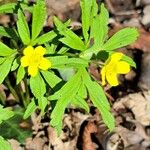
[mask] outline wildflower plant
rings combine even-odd
[[[25,109],[24,119],[28,118],[36,109],[41,109],[41,115],[45,114],[52,104],[55,104],[50,113],[50,124],[57,129],[58,134],[61,134],[62,124],[62,120],[65,109],[71,105],[82,108],[89,112],[89,107],[86,101],[88,97],[95,107],[99,110],[103,120],[111,132],[115,128],[115,121],[113,116],[110,111],[110,106],[102,86],[106,84],[106,79],[111,86],[115,86],[119,84],[117,78],[117,74],[127,74],[130,70],[130,66],[134,67],[136,66],[133,60],[124,54],[116,52],[115,51],[124,46],[131,44],[137,39],[138,35],[137,29],[128,27],[121,30],[116,33],[111,37],[108,36],[108,29],[109,14],[103,3],[99,7],[95,0],[82,0],[80,1],[82,16],[82,35],[78,35],[73,32],[70,27],[70,20],[64,23],[60,21],[57,17],[54,17],[54,30],[44,33],[43,32],[43,26],[46,19],[46,9],[44,0],[37,0],[33,7],[29,7],[26,2],[22,2],[11,4],[7,4],[0,7],[0,13],[9,13],[16,12],[17,16],[17,20],[16,27],[11,28],[0,26],[0,35],[4,37],[10,38],[10,43],[0,42],[0,83],[6,83],[8,87],[16,99],[17,102],[23,104],[26,110]],[[102,85],[95,81],[88,71],[89,65],[93,63],[96,64],[98,68],[102,68],[100,72],[102,78]],[[12,90],[12,86],[9,84],[11,76],[16,76],[16,86],[19,87],[19,92]],[[23,10],[29,10],[32,14],[32,20],[31,27],[27,21]],[[107,53],[109,57],[106,62],[103,62],[104,57],[101,52]],[[24,84],[25,90],[23,90],[21,84]],[[102,66],[99,64],[100,60],[104,65]],[[101,55],[100,59],[96,56]]]

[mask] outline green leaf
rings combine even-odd
[[[75,49],[81,51],[85,50],[86,48],[86,47],[83,42],[80,38],[81,37],[79,37],[71,30],[66,27],[66,25],[61,22],[58,18],[54,17],[54,21],[55,25],[57,28],[57,29],[61,35],[65,36],[59,40],[61,41],[61,42],[73,49]]]
[[[54,87],[61,81],[63,81],[51,71],[41,71],[42,74],[44,78],[49,85],[49,86],[53,88]]]
[[[24,66],[23,68],[20,64],[20,66],[17,73],[17,79],[16,84],[19,84],[24,77],[25,75],[25,71]]]
[[[80,3],[82,14],[82,28],[84,37],[86,42],[88,41],[89,36],[88,32],[90,27],[91,19],[91,14],[92,4],[92,0],[81,0]]]
[[[20,37],[23,43],[23,44],[28,45],[29,45],[30,41],[30,33],[28,25],[25,17],[22,11],[19,9],[18,12],[18,17],[17,26]]]
[[[103,3],[101,5],[100,14],[99,14],[93,19],[93,23],[91,27],[91,38],[94,38],[94,44],[95,44],[97,49],[101,49],[100,48],[104,43],[107,37],[108,31],[108,24],[109,16],[108,12]]]
[[[12,63],[15,57],[8,57],[0,66],[0,71],[1,69],[0,74],[0,85],[4,80],[5,78],[8,74],[11,68]]]
[[[136,64],[133,59],[125,55],[124,55],[121,60],[125,61],[131,65],[132,67],[136,68]]]
[[[31,116],[34,111],[35,111],[37,107],[33,98],[30,103],[31,104],[28,104],[27,108],[24,114],[23,118],[26,119],[30,116]]]
[[[26,143],[25,142],[25,139],[32,136],[32,132],[26,129],[20,127],[20,122],[21,124],[24,113],[22,110],[23,109],[18,108],[20,109],[14,110],[15,115],[8,120],[4,121],[0,126],[0,135],[7,139],[11,139],[13,138],[17,140],[22,144]]]
[[[123,29],[122,29],[113,35],[103,46],[103,50],[105,50],[109,51],[114,50],[120,48],[124,46],[126,46],[136,41],[138,36],[139,36],[139,34],[136,28],[132,28],[128,27]]]
[[[80,58],[69,58],[66,56],[52,56],[54,57],[49,57],[47,58],[51,61],[52,65],[52,68],[58,69],[66,67],[65,68],[67,67],[70,68],[74,67],[76,68],[87,67],[89,62],[90,61]]]
[[[18,59],[17,57],[13,62],[11,67],[11,71],[15,71],[19,66]]]
[[[16,4],[17,3],[10,3],[2,5],[0,7],[0,14],[11,13],[13,13],[14,8],[15,10]]]
[[[3,138],[4,137],[0,136],[0,147],[4,150],[12,150],[10,143]]]
[[[52,112],[51,117],[51,122],[50,122],[52,126],[56,127],[58,134],[60,134],[62,126],[62,119],[65,109],[71,101],[75,96],[78,91],[79,88],[81,83],[81,72],[80,70],[63,86],[58,92],[58,93],[60,97],[56,104],[56,105]],[[57,92],[56,93],[57,95]]]
[[[104,122],[108,127],[111,132],[114,129],[115,125],[115,121],[113,116],[110,112],[110,106],[103,90],[97,82],[93,82],[90,77],[86,70],[84,70],[83,77],[84,82],[86,87],[87,87],[90,97],[91,100],[95,107],[97,107],[101,114],[102,118]]]
[[[0,65],[7,59],[4,57],[0,57]]]
[[[13,54],[16,53],[16,50],[14,50],[10,48],[1,42],[0,43],[0,56],[8,56]]]
[[[47,98],[43,97],[40,97],[42,98],[38,99],[38,105],[41,110],[42,114],[44,114],[46,106],[47,106],[48,102]]]
[[[38,1],[36,5],[35,4],[33,9],[32,24],[32,41],[34,41],[41,31],[43,27],[46,17],[46,11],[45,2],[43,1]]]
[[[0,27],[0,36],[4,36],[8,38],[12,38],[17,41],[18,41],[18,36],[16,32],[13,28],[9,28],[1,26]]]
[[[108,12],[103,3],[102,2],[100,9],[101,7],[100,12],[100,14],[98,14],[91,20],[93,20],[91,26],[90,35],[90,39],[93,40],[94,40],[94,44],[82,53],[81,56],[83,58],[89,59],[91,58],[93,54],[97,54],[100,50],[103,50],[102,47],[104,43],[107,38],[108,30],[108,24],[109,16]]]
[[[46,86],[44,81],[40,74],[38,73],[35,77],[31,77],[30,80],[30,85],[31,91],[33,94],[37,99],[41,99],[44,95],[46,92]]]
[[[77,95],[76,96],[71,102],[71,103],[77,107],[79,107],[86,110],[87,113],[88,111],[88,114],[90,110],[88,105],[86,101],[81,97]]]
[[[70,79],[75,73],[75,69],[71,68],[62,68],[58,69],[58,70],[60,74],[60,75],[64,81],[66,81],[70,80]]]
[[[14,112],[10,110],[8,109],[10,108],[3,108],[2,104],[1,106],[0,104],[0,124],[4,121],[9,119],[10,118],[14,115]]]
[[[38,44],[39,45],[40,45],[53,40],[57,35],[54,31],[49,31],[49,32],[44,34],[36,39],[33,43],[32,45]]]

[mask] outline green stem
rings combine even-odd
[[[17,102],[19,103],[20,102],[18,94],[16,92],[12,86],[8,77],[6,77],[5,81],[8,88],[14,97]]]
[[[30,102],[30,97],[28,85],[27,78],[25,78],[24,81],[26,94],[26,99],[28,105]]]

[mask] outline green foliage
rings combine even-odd
[[[109,51],[114,50],[120,48],[124,46],[126,46],[132,43],[136,40],[137,40],[138,35],[139,36],[138,32],[136,28],[131,28],[127,27],[129,28],[125,28],[121,30],[116,33],[103,45],[103,49]]]
[[[30,80],[30,85],[31,91],[33,94],[37,99],[41,99],[44,95],[46,92],[46,90],[45,83],[40,74],[36,75],[35,77],[31,77]]]
[[[125,55],[124,55],[122,59],[121,60],[125,61],[131,65],[132,67],[136,68],[136,64],[133,60],[133,59]]]
[[[81,37],[79,37],[71,30],[66,27],[66,25],[61,22],[58,18],[54,17],[54,23],[57,28],[57,29],[61,35],[65,36],[64,37],[58,40],[60,41],[66,45],[72,48],[72,49],[76,49],[77,50],[82,51],[86,49],[86,47],[83,42],[80,38]]]
[[[69,104],[71,101],[76,95],[81,84],[81,73],[83,73],[79,70],[63,87],[51,97],[48,98],[51,100],[53,98],[59,99],[58,100],[54,109],[52,112],[51,117],[51,122],[50,122],[52,126],[56,128],[59,135],[61,133],[62,121],[63,114],[65,110],[65,109]]]
[[[85,41],[88,41],[89,36],[88,33],[90,27],[91,19],[91,14],[92,4],[92,0],[91,1],[89,0],[81,0],[80,3],[81,8],[82,12],[82,25],[83,35],[85,39]]]
[[[42,74],[44,78],[50,87],[52,87],[52,88],[56,86],[56,85],[62,80],[53,73],[55,72],[49,71],[42,71]]]
[[[5,150],[11,150],[11,146],[9,142],[7,142],[1,135],[0,138],[0,147],[4,149]]]
[[[83,76],[84,83],[88,90],[90,97],[90,98],[93,103],[95,107],[97,107],[101,114],[102,118],[104,122],[108,127],[111,132],[113,130],[115,126],[115,122],[114,118],[110,112],[110,106],[108,101],[103,90],[97,82],[91,80],[91,79],[87,71],[85,70],[84,69]]]
[[[24,67],[20,66],[17,73],[17,79],[16,84],[20,83],[20,81],[24,78],[25,74],[25,70]]]
[[[64,23],[59,20],[58,18],[54,17],[54,30],[44,33],[43,31],[43,27],[46,17],[46,9],[44,0],[37,0],[33,6],[28,6],[28,1],[24,0],[25,1],[17,1],[17,3],[12,3],[0,6],[0,13],[16,13],[18,17],[17,20],[17,32],[15,27],[12,28],[0,26],[0,37],[6,37],[8,40],[7,45],[0,41],[0,84],[4,81],[7,76],[11,76],[6,80],[9,85],[6,85],[16,99],[17,103],[21,102],[26,108],[25,113],[18,110],[16,110],[14,118],[8,119],[13,116],[13,112],[8,110],[8,108],[3,108],[0,104],[0,123],[2,122],[0,129],[0,135],[7,139],[10,138],[15,137],[22,143],[24,143],[24,139],[31,134],[29,131],[24,131],[18,127],[23,117],[25,120],[37,109],[41,109],[41,115],[44,115],[52,101],[56,102],[50,115],[51,120],[50,124],[57,129],[58,134],[61,134],[63,116],[65,109],[71,106],[79,107],[88,112],[90,109],[86,99],[90,99],[93,104],[99,111],[104,122],[108,127],[111,132],[116,124],[113,116],[111,113],[111,108],[104,91],[100,85],[93,79],[88,71],[89,66],[94,63],[95,66],[101,67],[99,62],[107,59],[104,56],[101,52],[105,52],[111,56],[115,51],[115,50],[132,43],[137,39],[138,35],[137,29],[128,27],[117,32],[111,37],[108,36],[109,27],[108,26],[109,14],[103,3],[99,7],[95,0],[82,0],[80,1],[82,16],[81,15],[82,27],[82,35],[78,35],[70,28],[71,19]],[[36,64],[36,61],[40,62],[39,60],[35,60],[35,64],[27,61],[27,64],[31,64],[33,68],[37,65],[38,72],[36,76],[30,76],[26,72],[30,69],[22,66],[29,66],[22,64],[23,59],[21,59],[25,54],[24,49],[28,46],[32,46],[36,47],[41,45],[46,49],[46,53],[36,59],[49,60],[52,66],[46,70],[46,69],[41,70],[43,64]],[[29,26],[23,11],[26,10],[32,12],[32,24]],[[129,57],[124,55],[122,60],[127,62],[131,67],[136,67],[135,62]],[[6,146],[6,150],[9,145],[1,136],[0,138],[0,144]],[[16,79],[16,83],[15,88],[8,79],[12,77]],[[29,52],[29,58],[31,57]],[[10,75],[9,72],[13,72]]]
[[[12,13],[16,6],[16,3],[7,3],[9,4],[5,4],[1,6],[0,7],[0,14],[7,13]]]
[[[54,39],[57,35],[54,31],[49,31],[49,32],[44,34],[36,39],[32,45],[38,44],[40,44],[38,45],[43,44],[50,41]]]
[[[12,28],[11,28],[0,26],[0,36],[5,36],[3,37],[11,38],[17,41],[18,41],[18,36],[16,31]]]
[[[32,25],[32,41],[34,41],[37,37],[41,31],[43,27],[45,19],[46,19],[46,9],[45,2],[43,1],[38,1],[36,5],[35,3],[33,10]]]
[[[28,104],[27,108],[24,114],[23,118],[26,119],[30,116],[31,116],[34,111],[35,111],[37,107],[33,98],[30,103],[31,104]]]
[[[3,108],[2,104],[1,106],[0,104],[0,124],[4,121],[9,119],[10,118],[14,115],[13,111],[12,111],[7,108]]]
[[[0,56],[7,56],[11,55],[17,51],[15,50],[13,50],[1,42],[0,43]]]
[[[31,131],[24,129],[22,129],[19,125],[21,122],[23,117],[24,111],[23,113],[22,109],[17,109],[13,112],[15,113],[13,117],[12,116],[9,120],[3,121],[3,122],[0,126],[0,135],[7,139],[15,138],[17,140],[21,143],[23,144],[24,143],[26,138],[31,136]]]
[[[19,9],[18,12],[18,17],[17,26],[20,37],[23,43],[23,44],[28,45],[30,42],[30,33],[29,28],[24,15],[22,11]]]
[[[0,65],[0,71],[1,69],[0,74],[0,85],[2,83],[8,74],[11,68],[12,63],[15,57],[14,56],[12,57],[13,56],[9,57]]]

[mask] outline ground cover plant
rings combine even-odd
[[[34,111],[38,110],[43,117],[46,112],[49,112],[50,118],[50,125],[56,129],[59,137],[61,131],[63,122],[62,121],[63,115],[66,109],[70,106],[80,107],[89,113],[89,107],[86,100],[90,99],[94,106],[100,111],[103,121],[109,129],[112,132],[116,124],[114,118],[110,110],[111,108],[104,91],[102,87],[108,84],[111,86],[116,86],[119,84],[118,77],[119,74],[126,74],[130,71],[130,67],[136,67],[135,62],[129,57],[122,53],[117,51],[120,48],[128,45],[134,42],[138,36],[138,32],[136,28],[127,27],[119,31],[110,37],[108,36],[109,26],[108,28],[109,16],[108,12],[103,3],[99,6],[96,2],[96,0],[81,0],[80,3],[82,15],[81,17],[82,25],[82,35],[77,35],[70,27],[71,19],[63,23],[56,17],[53,18],[54,25],[54,29],[46,33],[43,32],[43,27],[46,17],[46,11],[45,2],[42,0],[37,0],[33,6],[29,6],[27,1],[20,1],[0,6],[0,13],[9,13],[17,16],[16,22],[13,26],[9,27],[0,26],[0,34],[1,38],[0,47],[0,83],[6,85],[14,97],[17,103],[24,109],[23,116],[24,119],[29,118]],[[0,115],[0,123],[8,119],[17,114],[11,110],[2,107],[6,105],[1,93],[0,100],[1,98]],[[88,69],[92,63],[99,68],[102,83],[97,83],[88,71]],[[11,149],[7,141],[5,141],[3,137],[0,137],[0,144],[7,149]],[[26,21],[25,11],[29,11],[32,15],[32,19],[31,23]],[[15,79],[15,84],[11,81]]]

